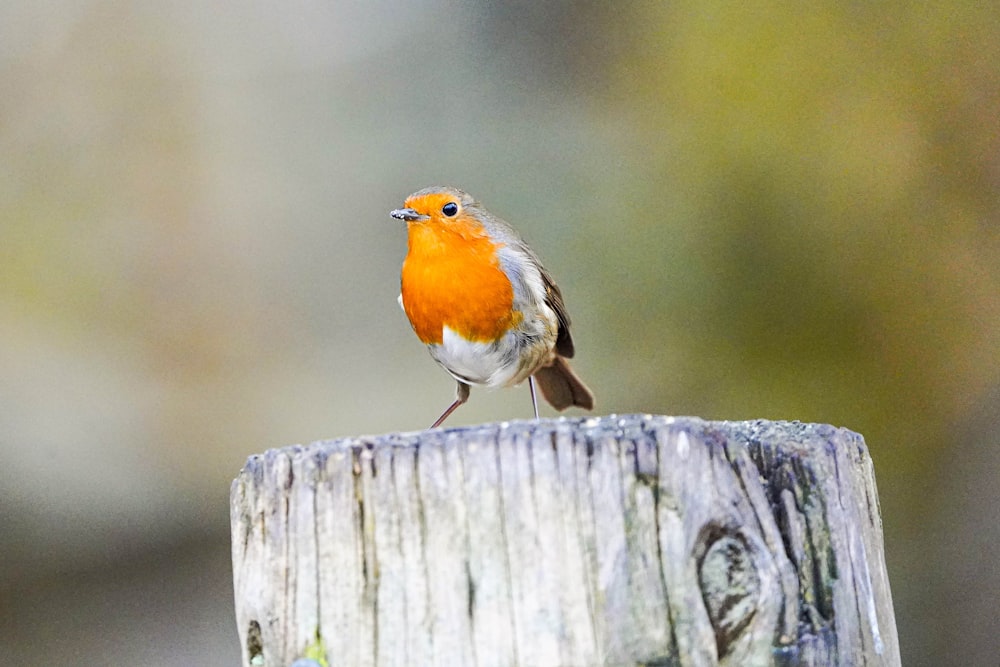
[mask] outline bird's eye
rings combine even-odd
[[[442,212],[445,216],[452,217],[456,215],[458,211],[458,205],[453,202],[447,202],[442,208]]]

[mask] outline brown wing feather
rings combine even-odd
[[[566,358],[572,358],[574,354],[574,346],[570,331],[570,319],[566,311],[565,305],[560,291],[546,270],[541,267],[541,273],[546,289],[546,303],[556,314],[558,321],[558,328],[556,344],[556,353]]]

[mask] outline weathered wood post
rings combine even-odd
[[[253,455],[232,485],[231,506],[236,614],[244,665],[400,666],[781,665],[900,665],[899,649],[883,551],[881,522],[871,459],[859,434],[823,425],[780,422],[706,422],[698,419],[632,415],[518,422],[316,443]]]

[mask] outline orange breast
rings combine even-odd
[[[409,251],[402,268],[401,287],[403,307],[418,337],[426,344],[440,344],[445,325],[468,340],[490,343],[502,336],[521,316],[512,311],[514,289],[500,267],[496,252],[497,247],[482,231],[478,222],[458,219],[446,225],[435,223],[409,223]]]

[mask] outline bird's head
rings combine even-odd
[[[391,216],[409,223],[436,223],[442,225],[449,225],[469,217],[475,218],[476,201],[468,194],[456,188],[435,186],[423,189],[407,197],[403,208],[391,211]]]

